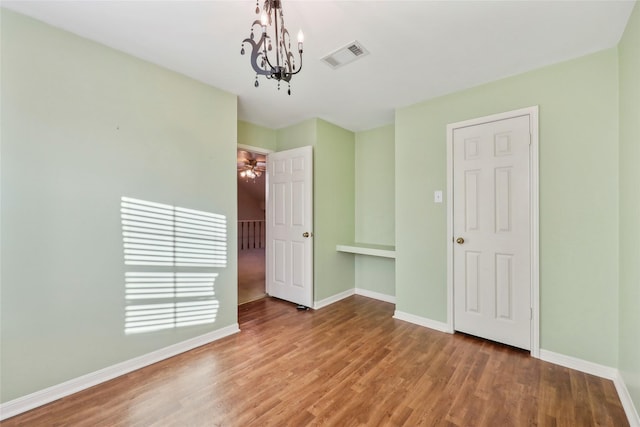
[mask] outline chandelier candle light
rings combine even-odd
[[[251,64],[256,74],[255,87],[259,87],[258,76],[263,74],[268,79],[274,79],[278,81],[278,89],[280,89],[280,81],[282,80],[288,83],[288,94],[291,95],[290,82],[292,76],[299,73],[302,69],[303,33],[299,31],[298,38],[299,68],[296,69],[295,59],[291,49],[291,43],[289,31],[285,27],[281,0],[264,0],[262,14],[259,5],[256,1],[256,14],[261,15],[261,19],[252,23],[250,37],[243,40],[241,54],[245,54],[245,43],[251,44]],[[257,25],[261,32],[257,42],[254,29]],[[269,55],[275,48],[275,53],[270,59]]]

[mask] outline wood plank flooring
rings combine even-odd
[[[627,420],[612,382],[531,358],[526,352],[461,334],[450,335],[392,319],[394,305],[358,296],[353,296],[317,311],[297,311],[292,304],[269,298],[242,305],[239,309],[240,333],[145,368],[5,421],[2,426],[398,426],[628,426]]]

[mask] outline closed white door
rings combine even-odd
[[[299,148],[270,154],[267,157],[267,206],[266,217],[267,225],[266,278],[266,290],[269,295],[307,307],[311,307],[313,303],[313,243],[312,235],[313,217],[312,146]]]
[[[502,120],[454,129],[453,134],[453,232],[454,326],[456,330],[525,349],[531,349],[531,239],[529,158],[530,154],[530,116],[521,116]]]

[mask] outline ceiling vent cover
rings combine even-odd
[[[358,41],[354,41],[329,54],[322,58],[323,61],[332,68],[335,69],[339,68],[369,54],[369,52]]]

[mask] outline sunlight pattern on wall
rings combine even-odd
[[[125,324],[125,332],[129,334],[192,325],[211,323],[215,321],[219,303],[214,298],[214,283],[218,273],[131,272],[126,274],[126,296],[127,302]]]
[[[226,267],[227,257],[226,217],[222,215],[123,197],[121,205],[121,215],[123,230],[125,257],[125,265],[182,266],[207,267]]]
[[[125,334],[149,332],[194,325],[200,325],[215,322],[220,303],[215,298],[215,281],[219,274],[207,270],[217,267],[227,267],[227,233],[226,216],[130,198],[121,197],[121,212],[125,265],[136,266],[136,271],[125,272]]]

